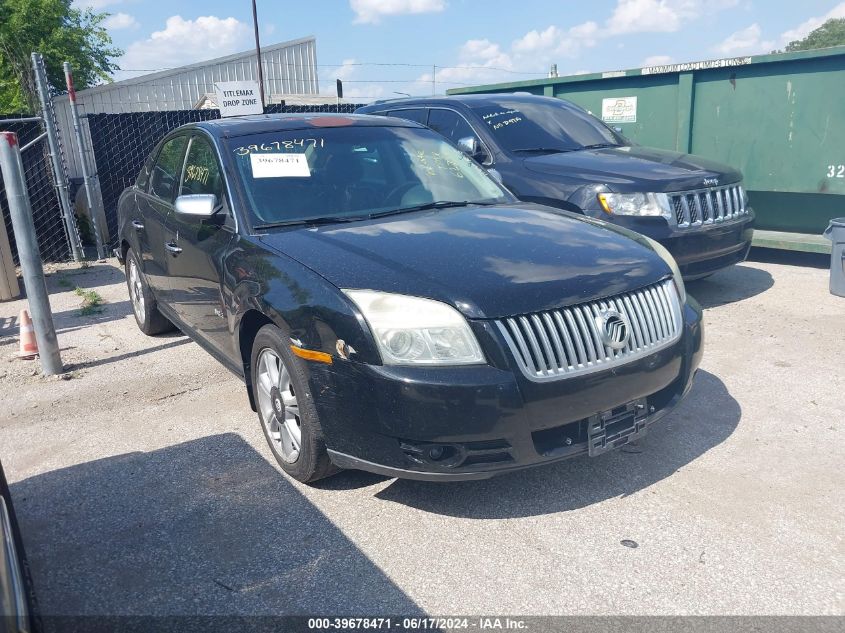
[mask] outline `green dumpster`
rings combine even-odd
[[[757,216],[755,245],[818,252],[830,252],[830,243],[821,236],[831,219],[845,214],[845,46],[812,51],[714,60],[448,90],[449,94],[524,92],[568,99],[595,114],[639,144],[702,155],[740,168],[744,174],[746,187]]]

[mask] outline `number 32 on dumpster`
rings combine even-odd
[[[845,164],[841,164],[839,165],[828,165],[827,170],[827,178],[845,178]]]

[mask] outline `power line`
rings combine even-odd
[[[495,66],[479,65],[456,65],[450,66],[437,64],[436,68],[440,70],[462,69],[467,70],[487,70],[520,75],[533,75],[546,76],[546,72],[509,69]],[[432,65],[428,64],[394,63],[376,62],[348,62],[350,63],[316,64],[317,68],[335,68],[367,66],[421,68],[430,69]],[[140,69],[119,68],[120,72],[158,72],[168,70],[175,70],[182,67],[161,67],[163,68]],[[268,61],[270,60],[262,60],[262,65],[302,67],[302,64]],[[227,64],[234,64],[251,65],[250,60],[238,60]]]

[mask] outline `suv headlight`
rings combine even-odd
[[[640,216],[646,216],[672,218],[672,213],[668,195],[664,193],[598,193],[597,197],[602,209],[607,213],[613,215]]]
[[[377,342],[383,363],[389,365],[463,365],[484,363],[485,359],[478,343],[465,318],[451,306],[435,300],[369,290],[342,290],[360,310],[370,327]]]
[[[646,236],[642,236],[646,238],[655,251],[671,268],[675,285],[682,305],[686,302],[686,295],[684,283],[680,270],[674,258],[666,248],[658,242]]]

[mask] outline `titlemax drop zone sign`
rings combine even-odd
[[[263,113],[258,84],[253,81],[237,81],[235,82],[219,82],[215,83],[217,102],[220,109],[221,118]]]

